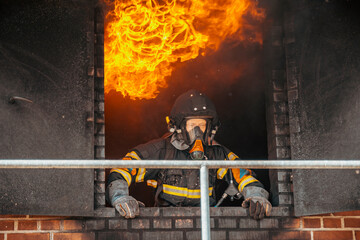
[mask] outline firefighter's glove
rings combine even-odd
[[[264,189],[260,187],[250,186],[246,187],[245,187],[242,193],[244,196],[244,200],[242,204],[242,207],[247,208],[249,208],[249,212],[250,216],[257,220],[263,219],[266,216],[270,216],[272,207],[271,203],[267,200],[269,196],[269,193]]]
[[[139,215],[139,206],[144,206],[144,204],[143,203],[138,201],[134,198],[130,196],[124,196],[115,200],[114,205],[114,206],[116,209],[120,214],[122,216],[126,218],[134,218]]]
[[[120,215],[126,218],[134,218],[139,215],[139,206],[144,207],[145,205],[129,195],[128,185],[126,181],[120,179],[114,181],[110,183],[107,189],[107,194],[112,206],[120,213]]]

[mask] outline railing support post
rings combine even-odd
[[[208,167],[205,165],[201,165],[200,170],[201,200],[201,224],[202,228],[201,232],[202,240],[209,240],[211,239],[210,234],[210,217],[209,196],[209,192],[208,171]]]

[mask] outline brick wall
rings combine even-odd
[[[0,216],[0,240],[66,240],[70,239],[77,240],[92,240],[115,239],[140,240],[156,239],[167,240],[186,240],[201,239],[200,208],[182,208],[146,208],[142,209],[140,217],[129,220],[122,218],[111,208],[104,208],[97,210],[98,217],[88,218],[31,216],[5,215]],[[245,208],[222,207],[220,208],[211,208],[211,239],[296,239],[353,240],[360,240],[360,211],[356,211],[298,218],[293,217],[290,208],[284,207],[274,207],[273,216],[260,221],[248,218]]]
[[[281,0],[273,0],[273,5],[268,7],[267,13],[269,18],[265,23],[264,32],[264,45],[265,69],[267,86],[266,95],[266,113],[268,149],[268,159],[279,160],[287,160],[291,159],[290,139],[289,110],[288,105],[288,87],[286,75],[286,67],[285,48],[283,43],[284,33],[282,7]],[[277,206],[290,206],[293,202],[293,198],[291,190],[291,170],[284,170],[272,169],[268,171],[271,184],[272,203]]]
[[[95,147],[94,152],[95,154],[94,159],[105,159],[105,128],[104,89],[104,15],[103,11],[101,7],[96,7],[94,15],[94,28],[95,38],[94,47],[95,51],[94,62],[94,83],[95,81],[94,88],[94,103],[95,129],[94,133],[95,143],[94,142]],[[95,208],[105,206],[105,169],[95,169],[95,181],[94,188],[95,196],[94,200]]]

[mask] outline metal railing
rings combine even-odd
[[[7,159],[5,160],[0,160],[0,168],[120,168],[168,168],[191,169],[200,169],[201,213],[201,235],[202,240],[207,240],[211,239],[210,232],[210,216],[208,172],[209,168],[237,168],[260,169],[360,169],[360,160],[287,160],[283,161],[275,160],[247,160],[227,161],[221,160],[201,161],[179,160],[148,160],[144,161],[130,160],[126,161],[112,160],[74,160],[70,159],[64,160],[31,160]]]

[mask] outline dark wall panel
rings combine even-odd
[[[360,159],[360,44],[359,4],[354,1],[333,1],[287,1],[289,8],[285,15],[285,35],[289,107],[292,159]],[[294,175],[294,189],[295,215],[307,215],[360,209],[360,175],[354,170],[295,170]]]
[[[92,20],[93,8],[91,1],[31,1],[5,1],[0,4],[0,128],[1,135],[0,146],[0,159],[90,159],[94,158],[93,123],[86,120],[93,116],[93,78],[88,76],[88,69],[93,63],[93,24]],[[93,170],[41,170],[37,169],[27,170],[5,170],[0,170],[0,214],[27,214],[88,215],[93,212]],[[26,100],[15,98],[20,96]]]

